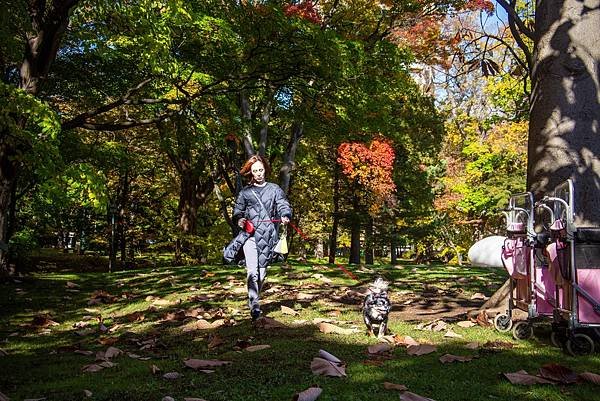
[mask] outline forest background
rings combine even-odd
[[[484,0],[289,1],[185,1],[177,0],[16,2],[1,0],[0,64],[3,74],[0,102],[0,179],[0,258],[3,274],[24,268],[43,246],[109,256],[109,269],[135,266],[141,255],[167,254],[174,265],[216,262],[237,228],[230,215],[234,197],[244,183],[238,169],[249,154],[261,153],[273,163],[273,180],[287,192],[294,209],[293,223],[305,236],[288,229],[291,252],[301,257],[343,258],[351,263],[373,263],[378,257],[394,263],[398,257],[461,262],[466,250],[476,239],[501,231],[501,213],[510,194],[525,190],[530,74],[512,31],[492,2]],[[531,25],[534,11],[528,3],[511,2],[522,21]]]

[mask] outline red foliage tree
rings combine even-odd
[[[338,162],[342,166],[342,170],[345,175],[352,180],[355,180],[362,186],[379,198],[387,199],[391,198],[396,189],[392,176],[395,154],[394,150],[389,141],[382,139],[374,139],[368,147],[364,144],[359,142],[343,143],[338,147]]]
[[[311,0],[307,0],[294,4],[288,4],[284,9],[284,14],[290,17],[295,16],[304,19],[315,24],[321,24],[322,19],[318,11]]]

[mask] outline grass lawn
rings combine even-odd
[[[511,384],[502,374],[522,370],[535,374],[545,364],[558,363],[579,373],[588,371],[600,374],[600,354],[574,358],[549,345],[549,323],[537,326],[533,340],[518,341],[489,327],[458,327],[462,312],[473,305],[470,297],[477,292],[489,296],[506,280],[504,271],[441,265],[418,265],[350,267],[358,281],[352,279],[334,265],[294,264],[271,267],[262,305],[268,317],[288,326],[276,329],[251,324],[246,306],[244,274],[241,268],[221,266],[169,267],[109,273],[80,273],[50,269],[34,272],[16,282],[0,284],[0,392],[12,400],[36,399],[57,400],[162,400],[166,395],[178,400],[194,398],[212,401],[292,400],[293,395],[315,385],[323,390],[319,400],[399,400],[401,392],[384,388],[384,381],[404,385],[412,392],[439,401],[488,400],[599,400],[600,387],[591,383],[523,386]],[[366,336],[360,310],[362,289],[380,273],[391,281],[390,294],[395,307],[389,324],[392,333],[435,345],[438,351],[423,356],[409,356],[403,346],[397,346],[387,355],[369,355],[367,348],[379,341]],[[312,374],[311,363],[322,348],[345,362],[347,377],[329,377]],[[443,337],[448,329],[438,332],[416,329],[417,323],[444,316],[449,328],[461,338]],[[83,371],[86,366],[97,364],[96,353],[106,351],[111,345],[124,353],[106,359],[112,363],[96,372]],[[230,361],[207,372],[185,367],[185,359]],[[317,319],[330,319],[332,324],[344,329],[358,329],[354,334],[321,333]],[[470,361],[443,364],[438,359],[446,353],[476,357]],[[271,347],[251,352],[246,347],[265,344]],[[282,305],[296,310],[298,315],[285,314]],[[466,343],[479,342],[479,349],[466,349]],[[492,341],[503,341],[499,347],[482,346]],[[164,374],[178,372],[177,379],[165,379]]]

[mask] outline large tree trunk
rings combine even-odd
[[[303,133],[303,123],[295,122],[292,127],[292,131],[290,139],[284,159],[284,163],[280,170],[280,185],[283,191],[287,194],[289,193],[289,189],[291,177],[291,173],[293,169],[295,161],[295,156],[299,142],[302,137]]]
[[[0,276],[7,276],[9,273],[8,253],[9,231],[8,233],[10,215],[9,211],[12,203],[13,186],[15,185],[17,177],[17,166],[13,158],[13,149],[11,145],[7,143],[8,138],[3,133],[3,138],[0,138]]]
[[[119,205],[117,227],[117,232],[120,254],[120,261],[122,269],[125,265],[127,257],[127,243],[126,238],[127,234],[126,225],[127,220],[126,217],[126,206],[129,202],[129,173],[127,168],[120,180],[120,188]]]
[[[28,1],[28,9],[31,21],[32,32],[28,32],[22,63],[20,67],[20,88],[32,95],[37,95],[40,89],[40,83],[47,75],[58,51],[61,40],[69,22],[69,13],[77,4],[79,0],[54,0],[51,5],[47,5],[45,1]],[[8,274],[8,262],[7,245],[9,241],[8,228],[9,211],[14,200],[11,195],[18,173],[18,167],[13,156],[20,151],[15,144],[8,142],[7,133],[2,131],[0,140],[0,275]],[[21,129],[25,126],[27,116],[17,116],[21,121],[16,122]]]
[[[370,265],[374,265],[374,247],[373,228],[374,230],[373,224],[373,220],[371,216],[368,216],[368,220],[366,225],[365,234],[365,263]]]
[[[360,245],[361,223],[359,207],[357,194],[353,195],[353,203],[354,209],[352,214],[350,218],[351,220],[351,243],[349,261],[350,264],[360,264]]]
[[[334,175],[333,210],[333,216],[332,228],[330,236],[329,247],[329,263],[335,263],[335,259],[337,251],[337,243],[338,227],[340,215],[339,216],[340,184],[340,173],[338,165],[336,163]]]
[[[600,35],[600,7],[597,2],[584,2],[577,0],[566,0],[559,2],[547,0],[539,0],[537,4],[535,23],[535,45],[533,61],[531,111],[529,133],[527,186],[539,198],[570,177],[575,183],[575,200],[576,224],[583,226],[600,226],[600,142],[599,138],[600,116],[599,94],[600,90],[600,47],[597,42]]]

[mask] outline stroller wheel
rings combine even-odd
[[[567,338],[564,334],[565,333],[561,333],[554,331],[553,331],[550,336],[551,343],[556,347],[559,348],[564,348]]]
[[[511,318],[508,314],[504,313],[500,314],[498,314],[494,319],[494,327],[500,332],[506,332],[510,331],[513,325],[513,322]]]
[[[587,334],[577,333],[567,340],[566,345],[567,351],[573,356],[580,356],[589,355],[594,352],[594,342]]]
[[[518,340],[523,340],[531,338],[533,335],[533,326],[529,322],[525,321],[521,321],[516,323],[513,327],[512,332],[514,338]]]

